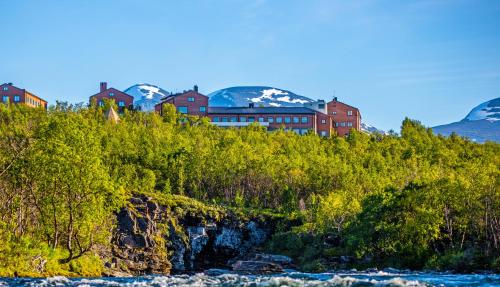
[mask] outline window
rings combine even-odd
[[[301,119],[301,123],[308,123],[308,118],[306,117],[302,117]]]
[[[200,106],[199,109],[200,112],[206,112],[206,106]]]
[[[322,124],[326,124],[326,119],[322,119],[321,122]]]
[[[268,117],[268,121],[269,123],[273,123],[274,122],[274,118],[272,117]]]
[[[14,97],[14,102],[20,102],[20,96],[16,95]]]
[[[215,122],[219,122],[219,117],[213,117],[213,120],[211,121]]]
[[[8,91],[8,87],[6,86],[4,86],[3,89],[3,91]]]
[[[226,117],[222,117],[222,122],[228,122],[228,118]]]
[[[119,107],[124,107],[125,106],[125,102],[123,101],[119,101],[118,104]]]
[[[310,130],[306,129],[301,129],[301,135],[303,135],[308,134],[306,133]]]
[[[102,100],[100,100],[99,105],[99,106],[103,107],[101,106],[104,106],[104,101]],[[30,101],[31,103],[31,98]]]
[[[336,121],[335,126],[338,127],[339,125],[338,121],[337,123]]]
[[[294,132],[298,134],[300,134],[300,129],[293,129]]]
[[[259,117],[258,120],[260,122],[264,122],[264,118],[263,117]]]
[[[334,111],[333,110],[332,115],[336,115],[337,113],[338,112]]]
[[[109,96],[113,97],[115,95],[112,91],[111,93],[110,91]]]
[[[195,98],[193,97],[188,97],[188,102],[195,102]]]
[[[234,117],[234,116],[230,118],[230,121],[233,122],[237,122],[237,117]]]
[[[188,107],[184,106],[179,106],[178,108],[177,106],[177,111],[180,113],[187,114],[188,112]]]
[[[2,101],[5,103],[7,103],[9,100],[9,96],[5,96],[5,95],[2,97]]]
[[[319,104],[318,107],[320,109],[324,109],[325,108],[325,104]]]
[[[289,117],[285,117],[285,123],[290,123],[291,122],[291,118]]]
[[[250,122],[254,122],[255,121],[255,117],[248,117],[248,121]]]
[[[352,122],[347,122],[347,126],[350,127],[352,127],[353,126]]]
[[[341,127],[345,127],[346,126],[346,122],[341,122],[340,125]]]
[[[322,131],[321,130],[320,135],[324,137],[327,136],[327,135],[326,131]]]
[[[240,118],[240,122],[246,122],[246,117],[245,116],[241,116]]]
[[[352,110],[348,110],[347,113],[348,116],[352,116],[353,115],[353,111]]]
[[[282,123],[283,121],[282,117],[276,117],[276,123]]]
[[[293,117],[293,123],[299,123],[299,117]]]

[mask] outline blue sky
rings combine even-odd
[[[266,85],[289,90],[311,98],[330,100],[335,90],[340,100],[360,108],[365,122],[386,130],[398,129],[405,116],[421,120],[427,127],[461,120],[474,105],[500,96],[500,1],[462,0],[385,1],[285,0],[187,0],[183,1],[149,0],[22,1],[0,0],[2,12],[0,82],[12,82],[45,98],[51,103],[59,100],[82,102],[97,91],[99,81],[107,81],[112,86],[122,90],[136,83],[144,82],[158,85],[169,91],[179,91],[199,84],[201,93],[209,93],[228,86],[251,85]]]

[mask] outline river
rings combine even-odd
[[[378,272],[319,273],[315,274],[292,272],[269,276],[248,276],[232,274],[225,274],[217,276],[208,276],[203,274],[167,276],[152,276],[121,278],[77,278],[55,277],[39,279],[23,278],[0,278],[0,287],[7,286],[58,286],[103,287],[112,286],[117,287],[122,286],[139,287],[154,286],[152,287],[175,286],[263,286],[269,287],[274,286],[500,286],[500,274],[455,274],[420,272]]]

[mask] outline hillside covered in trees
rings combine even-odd
[[[303,270],[317,271],[341,266],[336,258],[342,257],[347,265],[352,257],[358,265],[384,267],[450,269],[462,270],[500,269],[500,145],[495,143],[477,144],[454,135],[447,138],[436,135],[416,121],[404,119],[400,134],[382,135],[353,132],[347,137],[322,138],[314,134],[299,136],[292,132],[278,131],[269,133],[257,125],[241,129],[221,129],[210,124],[206,119],[184,118],[172,108],[162,117],[154,113],[126,112],[117,124],[105,119],[105,108],[59,105],[46,110],[0,105],[0,243],[0,276],[36,275],[36,267],[43,260],[46,274],[98,275],[103,268],[95,247],[106,245],[114,228],[115,214],[135,194],[153,194],[158,197],[184,196],[208,205],[245,211],[278,213],[294,221],[294,227],[281,227],[267,245],[269,251],[292,256]]]

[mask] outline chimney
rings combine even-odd
[[[334,97],[333,100],[334,101],[336,102],[337,101],[337,97]]]
[[[107,82],[101,82],[100,85],[100,92],[104,92],[103,91],[107,90]]]
[[[252,102],[250,103],[249,104],[249,108],[254,108],[254,103]]]
[[[198,86],[196,85],[194,85],[193,90],[196,92],[198,92]]]

